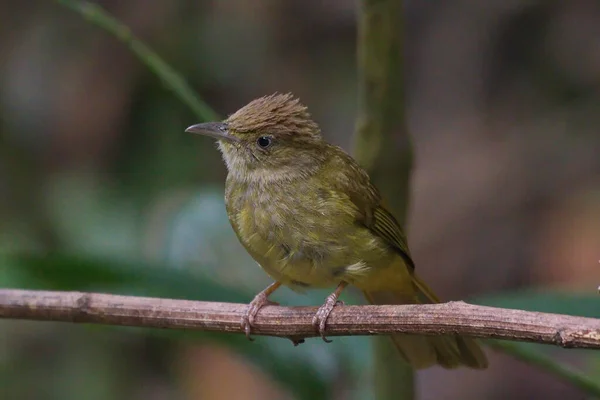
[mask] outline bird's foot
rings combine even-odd
[[[315,328],[321,337],[326,343],[330,343],[332,340],[327,339],[325,335],[326,329],[326,323],[329,316],[332,311],[336,305],[344,305],[343,301],[338,300],[338,293],[333,293],[327,297],[325,302],[318,310],[313,318],[312,323]]]
[[[268,294],[264,291],[256,295],[254,299],[250,303],[246,312],[242,318],[241,325],[243,329],[248,340],[252,341],[254,340],[251,336],[251,331],[257,315],[260,310],[265,306],[270,305],[279,305],[279,303],[273,302],[268,299]]]

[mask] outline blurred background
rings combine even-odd
[[[600,3],[592,1],[498,1],[406,1],[406,71],[408,118],[415,154],[408,227],[409,240],[419,273],[443,298],[600,317],[597,293],[600,277]],[[182,131],[199,120],[115,38],[53,1],[0,1],[0,240],[0,286],[39,289],[93,290],[102,292],[222,301],[247,302],[270,281],[242,249],[228,224],[222,198],[226,170],[212,141]],[[285,340],[259,338],[251,344],[239,336],[2,320],[0,324],[0,387],[6,399],[373,399],[371,338],[337,338],[329,346],[315,338],[296,348]],[[295,93],[306,104],[328,140],[351,151],[356,109],[356,1],[275,1],[107,0],[98,2],[175,67],[222,117],[255,98],[275,91]],[[581,393],[554,377],[507,356],[489,351],[491,366],[487,373],[433,368],[417,374],[420,399],[583,398]],[[600,357],[594,353],[535,346],[539,350],[600,379]],[[273,299],[291,305],[320,305],[327,292],[296,295],[285,288]],[[348,295],[348,301],[360,303],[359,296]]]

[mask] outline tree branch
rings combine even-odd
[[[536,342],[566,347],[589,348],[600,349],[600,319],[479,306],[460,302],[427,305],[375,306],[337,306],[328,319],[328,336],[405,333],[416,334],[458,334],[477,337]],[[242,333],[240,322],[247,305],[243,304],[223,303],[126,296],[93,293],[0,289],[0,318],[4,318],[100,324]],[[312,337],[317,335],[312,325],[312,319],[317,307],[290,307],[268,306],[261,310],[257,318],[254,334],[283,337]]]

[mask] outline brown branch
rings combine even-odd
[[[600,319],[479,306],[460,302],[451,302],[434,305],[368,306],[337,306],[328,319],[328,336],[404,333],[421,334],[445,334],[454,333],[477,337],[536,342],[566,347],[591,348],[600,349]],[[242,333],[240,321],[247,306],[243,304],[223,303],[126,296],[92,293],[15,290],[11,289],[0,289],[0,318],[4,318],[100,324]],[[311,322],[317,307],[293,307],[267,306],[258,314],[254,334],[283,337],[310,337],[317,336]]]

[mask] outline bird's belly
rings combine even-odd
[[[354,285],[363,290],[384,290],[398,287],[410,282],[408,270],[404,264],[402,258],[390,249],[372,245],[371,241],[356,234],[338,236],[336,240],[330,238],[322,240],[306,240],[293,240],[289,237],[282,241],[278,235],[272,235],[268,238],[258,233],[253,235],[245,244],[251,255],[272,278],[295,290],[300,291],[312,288],[331,288],[344,281]],[[356,237],[360,237],[359,241],[351,240]]]
[[[284,202],[271,202],[252,206],[234,207],[238,210],[229,216],[243,245],[264,270],[275,280],[295,290],[333,287],[343,281],[353,284],[364,290],[383,290],[402,281],[410,282],[410,277],[403,276],[409,272],[404,264],[400,265],[402,258],[383,241],[366,228],[356,224],[353,214],[340,212],[337,207],[321,208],[316,211],[299,205],[292,210],[283,206]]]
[[[342,273],[345,268],[340,268],[340,264],[335,263],[340,254],[327,254],[321,250],[312,250],[308,248],[295,247],[286,242],[273,241],[254,235],[253,239],[246,243],[246,247],[257,262],[272,278],[293,289],[300,291],[310,288],[327,288],[337,285],[343,278]]]
[[[412,280],[409,270],[401,257],[396,255],[384,256],[378,259],[368,261],[344,258],[339,258],[332,254],[330,258],[316,261],[309,259],[281,260],[266,260],[261,264],[267,273],[285,285],[299,291],[311,288],[329,288],[337,286],[342,281],[349,283],[365,291],[377,291],[388,290],[401,291],[405,288],[407,293],[413,293]]]
[[[262,266],[269,275],[281,282],[285,285],[295,290],[300,291],[312,288],[328,288],[337,285],[343,278],[334,274],[328,269],[322,266],[318,266],[309,259],[295,261],[277,260],[273,262],[265,262]]]

